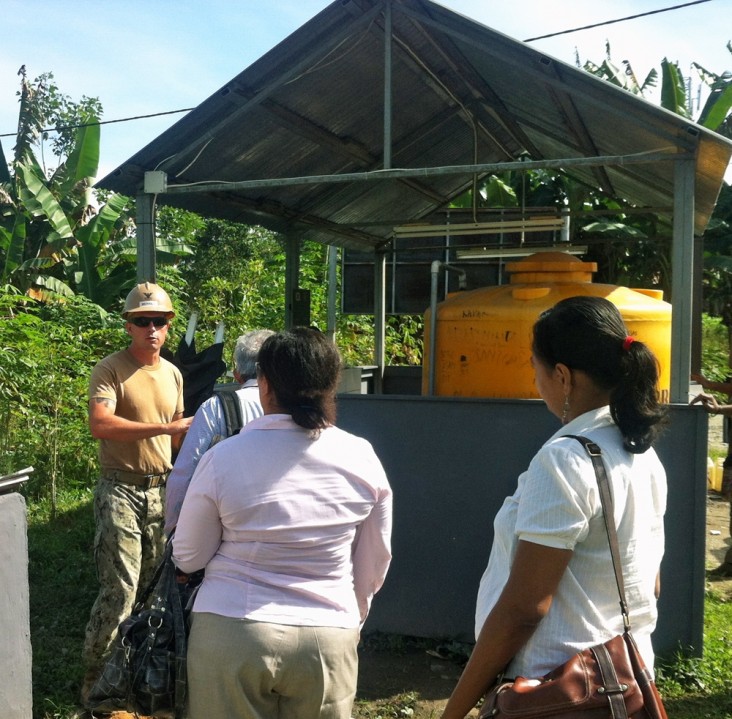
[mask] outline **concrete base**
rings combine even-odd
[[[0,638],[0,716],[4,719],[29,719],[32,715],[32,654],[30,638],[30,623],[27,524],[25,500],[19,493],[0,496]]]
[[[370,440],[384,465],[394,492],[393,561],[382,590],[377,594],[364,630],[471,641],[474,636],[474,613],[478,584],[487,562],[493,538],[493,520],[505,497],[514,492],[517,478],[546,439],[560,426],[540,400],[511,400],[359,395],[347,394],[338,396],[338,426]],[[656,447],[668,477],[668,505],[665,519],[666,551],[662,565],[658,625],[653,637],[656,653],[670,656],[680,647],[691,655],[701,656],[703,631],[706,494],[707,414],[697,406],[671,405],[669,425]]]

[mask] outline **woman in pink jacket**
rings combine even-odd
[[[335,395],[341,363],[336,346],[317,330],[298,328],[268,337],[259,353],[258,380],[264,415],[245,426],[240,434],[215,445],[200,461],[184,501],[173,542],[175,563],[186,573],[205,568],[205,577],[194,602],[188,654],[190,719],[350,718],[355,695],[358,663],[356,646],[374,594],[382,585],[390,560],[392,493],[383,469],[369,442],[335,427]]]

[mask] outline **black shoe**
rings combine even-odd
[[[732,578],[732,563],[725,562],[721,564],[721,565],[714,569],[706,571],[709,578],[723,579],[724,578]]]

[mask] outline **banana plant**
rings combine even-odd
[[[686,118],[690,117],[689,105],[686,82],[681,72],[677,63],[671,62],[665,57],[661,63],[662,74],[661,95],[661,105],[662,107]]]
[[[732,72],[726,71],[720,74],[710,72],[698,63],[693,63],[700,76],[701,80],[710,87],[710,94],[701,112],[697,122],[702,125],[732,139],[732,76]],[[732,55],[732,41],[727,43],[727,49]]]
[[[100,129],[98,118],[101,107],[95,99],[84,98],[81,104],[74,103],[59,93],[49,72],[30,83],[21,67],[19,128],[11,166],[13,176],[0,176],[0,286],[10,284],[37,299],[44,301],[54,296],[80,293],[105,309],[112,306],[127,287],[134,283],[136,272],[136,244],[129,231],[132,222],[128,198],[110,193],[100,208],[93,186],[100,158]],[[52,142],[53,155],[59,160],[58,168],[48,171],[38,162],[35,147],[49,135],[43,127],[56,123],[57,134]],[[193,251],[183,243],[159,239],[159,260],[174,262]]]

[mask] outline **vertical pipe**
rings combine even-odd
[[[392,164],[392,41],[393,22],[392,15],[392,0],[385,0],[384,9],[384,124],[383,153],[383,169],[390,169]]]
[[[374,285],[375,296],[374,301],[375,341],[375,350],[374,363],[377,367],[374,377],[374,393],[381,394],[385,360],[385,315],[386,299],[385,295],[386,279],[386,253],[382,250],[376,250],[374,266],[375,270]]]
[[[285,310],[284,315],[285,325],[285,329],[291,329],[294,323],[293,300],[295,291],[298,287],[299,281],[300,241],[298,236],[289,231],[286,236],[286,259],[285,282]]]
[[[689,400],[689,377],[691,369],[692,320],[693,290],[692,286],[694,257],[694,206],[695,184],[695,164],[693,159],[677,160],[674,165],[674,203],[672,257],[672,306],[671,371],[670,402],[687,404]]]
[[[437,316],[437,305],[438,275],[442,263],[438,261],[433,261],[431,265],[431,280],[430,303],[430,326],[429,361],[428,395],[433,397],[435,386],[435,363]]]
[[[431,265],[430,319],[430,338],[428,354],[429,369],[428,384],[428,395],[433,397],[435,388],[435,366],[436,344],[437,320],[437,296],[439,284],[439,273],[441,268],[444,268],[445,274],[445,287],[447,287],[448,277],[448,272],[451,271],[457,272],[459,277],[458,284],[458,289],[462,291],[467,288],[467,276],[464,270],[453,265],[435,260]]]
[[[693,307],[692,308],[692,333],[691,356],[691,371],[695,373],[701,373],[702,369],[701,363],[702,351],[702,324],[701,320],[703,308],[702,275],[703,265],[703,256],[704,248],[703,237],[696,237],[694,244],[694,262],[692,276]]]
[[[560,232],[560,242],[565,243],[569,243],[571,235],[570,234],[570,220],[569,209],[562,210],[562,218],[564,223]]]
[[[337,276],[338,248],[334,245],[329,245],[327,249],[328,255],[328,285],[327,308],[327,334],[334,343],[336,340],[337,308],[336,309],[337,295]]]
[[[141,193],[136,196],[136,227],[137,249],[137,282],[141,283],[147,281],[156,282],[155,231],[154,195],[150,193]]]

